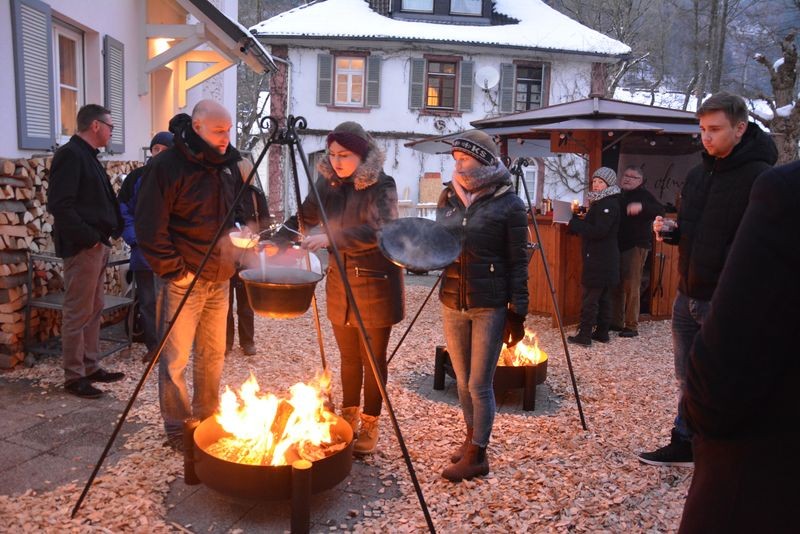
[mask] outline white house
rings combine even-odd
[[[251,28],[281,64],[271,83],[271,114],[279,118],[290,114],[307,118],[309,128],[303,138],[303,148],[316,159],[324,148],[324,136],[340,122],[354,119],[374,135],[387,151],[385,171],[397,180],[399,197],[414,207],[420,202],[422,215],[452,171],[451,158],[407,149],[404,143],[427,136],[436,136],[470,129],[472,121],[589,96],[593,74],[631,52],[628,46],[577,23],[537,0],[320,0],[273,17]],[[286,186],[288,169],[277,152],[269,157],[269,192],[272,211],[288,210],[294,205]],[[524,154],[524,147],[514,147],[522,155],[540,156],[536,153]],[[534,170],[530,180],[542,185]],[[301,186],[305,192],[305,177],[301,175]]]
[[[194,102],[204,97],[216,98],[232,111],[236,109],[236,71],[227,68],[243,60],[259,71],[272,64],[268,54],[245,29],[235,23],[239,0],[120,0],[108,1],[82,0],[0,0],[0,68],[4,75],[0,81],[0,121],[5,127],[4,135],[0,137],[0,158],[22,158],[51,151],[74,133],[76,110],[86,103],[98,103],[110,108],[116,125],[107,159],[122,160],[143,160],[142,146],[147,146],[153,133],[166,129],[170,117],[181,111],[191,111]]]

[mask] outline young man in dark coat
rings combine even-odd
[[[653,235],[650,227],[655,216],[664,216],[664,208],[643,185],[644,179],[642,169],[637,166],[627,166],[623,172],[620,183],[621,191],[621,218],[618,236],[620,255],[620,283],[612,290],[612,321],[611,330],[618,330],[620,337],[629,338],[638,336],[638,320],[640,308],[640,292],[644,265],[652,245]]]
[[[199,265],[210,246],[213,250],[163,348],[159,363],[159,400],[169,447],[182,449],[182,422],[189,417],[204,419],[212,415],[218,406],[220,378],[224,363],[226,318],[228,309],[229,280],[235,271],[233,245],[224,231],[218,243],[211,242],[232,205],[240,179],[236,168],[241,156],[230,144],[231,117],[225,108],[212,100],[202,100],[195,107],[191,117],[182,113],[170,120],[170,129],[175,135],[175,147],[154,158],[143,180],[137,204],[136,235],[146,259],[159,278],[160,291],[157,312],[162,333],[196,275]],[[190,403],[184,372],[193,350],[193,393]],[[231,231],[234,227],[232,220],[228,224]]]
[[[682,406],[694,435],[693,445],[695,468],[679,531],[684,534],[705,533],[797,532],[796,506],[800,500],[800,464],[796,461],[800,446],[800,414],[797,397],[800,369],[796,339],[797,315],[792,306],[800,300],[800,251],[795,223],[800,207],[800,161],[765,171],[753,185],[750,200],[711,302],[711,308],[691,349]]]
[[[593,340],[605,343],[609,342],[609,329],[611,321],[611,289],[619,283],[619,266],[620,256],[617,240],[617,236],[620,222],[620,190],[616,183],[617,179],[615,171],[607,167],[601,167],[592,174],[591,186],[593,190],[588,193],[590,207],[584,218],[574,215],[567,226],[571,232],[581,235],[583,264],[582,277],[583,293],[579,329],[575,336],[568,336],[568,342],[590,347]]]
[[[152,355],[151,351],[155,349],[158,343],[156,320],[156,299],[155,282],[153,272],[143,255],[137,241],[135,229],[136,205],[141,184],[141,179],[147,169],[147,164],[131,171],[126,177],[118,194],[118,199],[124,223],[123,238],[130,247],[130,266],[136,285],[136,300],[141,319],[145,345],[148,351],[142,360],[148,363]],[[173,134],[165,131],[156,134],[152,139],[149,147],[152,157],[173,146]]]
[[[106,146],[110,140],[114,126],[110,111],[95,103],[81,107],[77,115],[77,133],[63,146],[56,151],[51,165],[47,207],[54,218],[53,239],[57,256],[64,258],[64,275],[65,291],[62,315],[62,352],[66,392],[83,398],[98,398],[104,393],[93,386],[93,382],[115,382],[125,377],[122,372],[108,372],[100,367],[99,337],[104,299],[105,270],[111,250],[110,238],[118,238],[124,226],[117,201],[105,170],[97,158],[100,148]]]
[[[758,175],[772,166],[777,159],[777,149],[772,139],[754,123],[749,123],[747,106],[741,97],[723,92],[708,98],[697,111],[704,149],[702,163],[689,172],[681,193],[677,224],[667,236],[659,237],[665,222],[658,216],[652,225],[658,239],[679,246],[679,285],[672,312],[672,330],[676,377],[683,391],[686,381],[686,368],[690,347],[708,312],[711,298],[748,201],[752,185]],[[691,434],[680,406],[672,429],[670,443],[654,451],[639,453],[640,461],[653,465],[692,466]]]

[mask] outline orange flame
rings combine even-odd
[[[323,392],[328,390],[331,376],[327,373],[317,377],[312,383],[297,383],[289,388],[289,399],[282,399],[271,393],[262,394],[257,380],[252,374],[236,393],[227,386],[221,397],[219,413],[215,417],[222,428],[231,435],[218,441],[212,454],[241,463],[276,466],[289,464],[296,459],[303,458],[313,461],[325,456],[322,451],[341,439],[330,431],[338,418],[325,407]]]
[[[504,345],[498,365],[515,367],[537,365],[547,359],[547,354],[539,348],[537,334],[526,329],[525,337],[519,342],[514,347],[510,348]]]

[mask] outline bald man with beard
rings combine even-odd
[[[232,205],[241,178],[236,164],[242,157],[230,143],[231,115],[223,106],[211,100],[203,100],[196,105],[191,116],[179,114],[170,121],[170,130],[175,136],[175,146],[154,157],[139,194],[135,227],[141,249],[157,277],[159,291],[157,309],[160,336],[194,278],[200,276],[161,352],[159,364],[159,401],[168,445],[177,450],[182,450],[182,424],[189,417],[204,419],[213,414],[218,405],[220,378],[224,363],[229,281],[235,272],[233,247],[227,238],[211,242]],[[193,394],[190,402],[184,374],[193,346]],[[198,274],[198,267],[210,246],[212,252],[202,272]]]

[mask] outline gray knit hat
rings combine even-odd
[[[592,178],[596,177],[601,179],[609,186],[615,185],[617,181],[617,177],[616,173],[613,169],[606,167],[600,167],[592,173]]]
[[[469,155],[484,165],[494,165],[499,157],[500,153],[499,149],[492,137],[480,130],[470,130],[460,135],[452,141],[452,152],[460,151]]]

